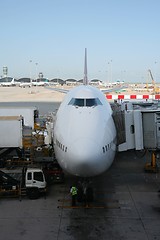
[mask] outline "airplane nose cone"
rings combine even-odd
[[[71,148],[69,150],[70,154],[70,158],[69,160],[70,164],[69,168],[71,173],[75,173],[76,171],[76,175],[79,176],[87,177],[99,174],[102,170],[101,167],[101,163],[97,161],[100,159],[100,147],[98,146],[98,142],[97,142],[92,139],[88,139],[84,138],[85,139],[82,139],[75,141],[71,144]]]

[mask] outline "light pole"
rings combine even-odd
[[[109,67],[108,76],[108,80],[109,78],[108,83],[109,81],[112,85],[112,61],[111,59],[108,63],[108,69]]]
[[[155,74],[153,75],[155,75],[154,79],[156,84],[157,72],[157,68],[156,67],[157,61],[155,61],[155,72],[154,70]]]
[[[110,72],[111,82],[112,84],[112,60],[110,60]]]
[[[30,63],[29,66],[29,74],[30,82],[32,85],[31,73],[32,75],[31,71],[31,67],[32,61],[31,59],[29,62]]]
[[[108,68],[107,75],[108,81],[107,81],[109,85],[110,81],[110,62],[108,62]]]
[[[36,82],[36,93],[37,91],[37,86],[38,74],[38,63],[35,63],[36,67],[36,80],[35,78]]]

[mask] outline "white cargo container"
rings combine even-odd
[[[0,107],[0,116],[22,116],[24,120],[24,125],[32,128],[33,130],[34,128],[34,120],[35,112],[37,111],[36,107]]]
[[[16,147],[22,148],[23,144],[23,118],[19,116],[0,116],[0,148],[18,148]]]

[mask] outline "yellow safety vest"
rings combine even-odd
[[[72,187],[71,189],[71,193],[72,195],[76,195],[77,193],[77,188],[76,187]]]

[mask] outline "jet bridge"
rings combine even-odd
[[[153,104],[143,103],[133,103],[130,102],[126,103],[122,103],[119,108],[120,108],[123,113],[123,120],[124,124],[123,129],[120,130],[120,132],[124,132],[125,138],[123,136],[123,143],[119,142],[118,145],[118,150],[119,152],[134,149],[138,151],[149,150],[152,154],[152,158],[150,163],[146,165],[146,169],[149,170],[148,169],[152,171],[156,169],[157,171],[157,165],[156,161],[159,157],[160,147],[160,109],[157,104],[151,103]],[[117,127],[117,131],[119,132],[119,127]],[[116,125],[116,120],[115,123]]]
[[[124,114],[124,121],[125,135],[126,141],[118,146],[118,151],[124,151],[132,149],[139,150],[147,149],[149,150],[153,150],[155,151],[160,150],[160,108],[156,108],[156,109],[151,108],[139,107],[139,109],[138,109],[133,106],[127,104],[127,108],[122,105],[121,106],[121,110],[123,110]]]

